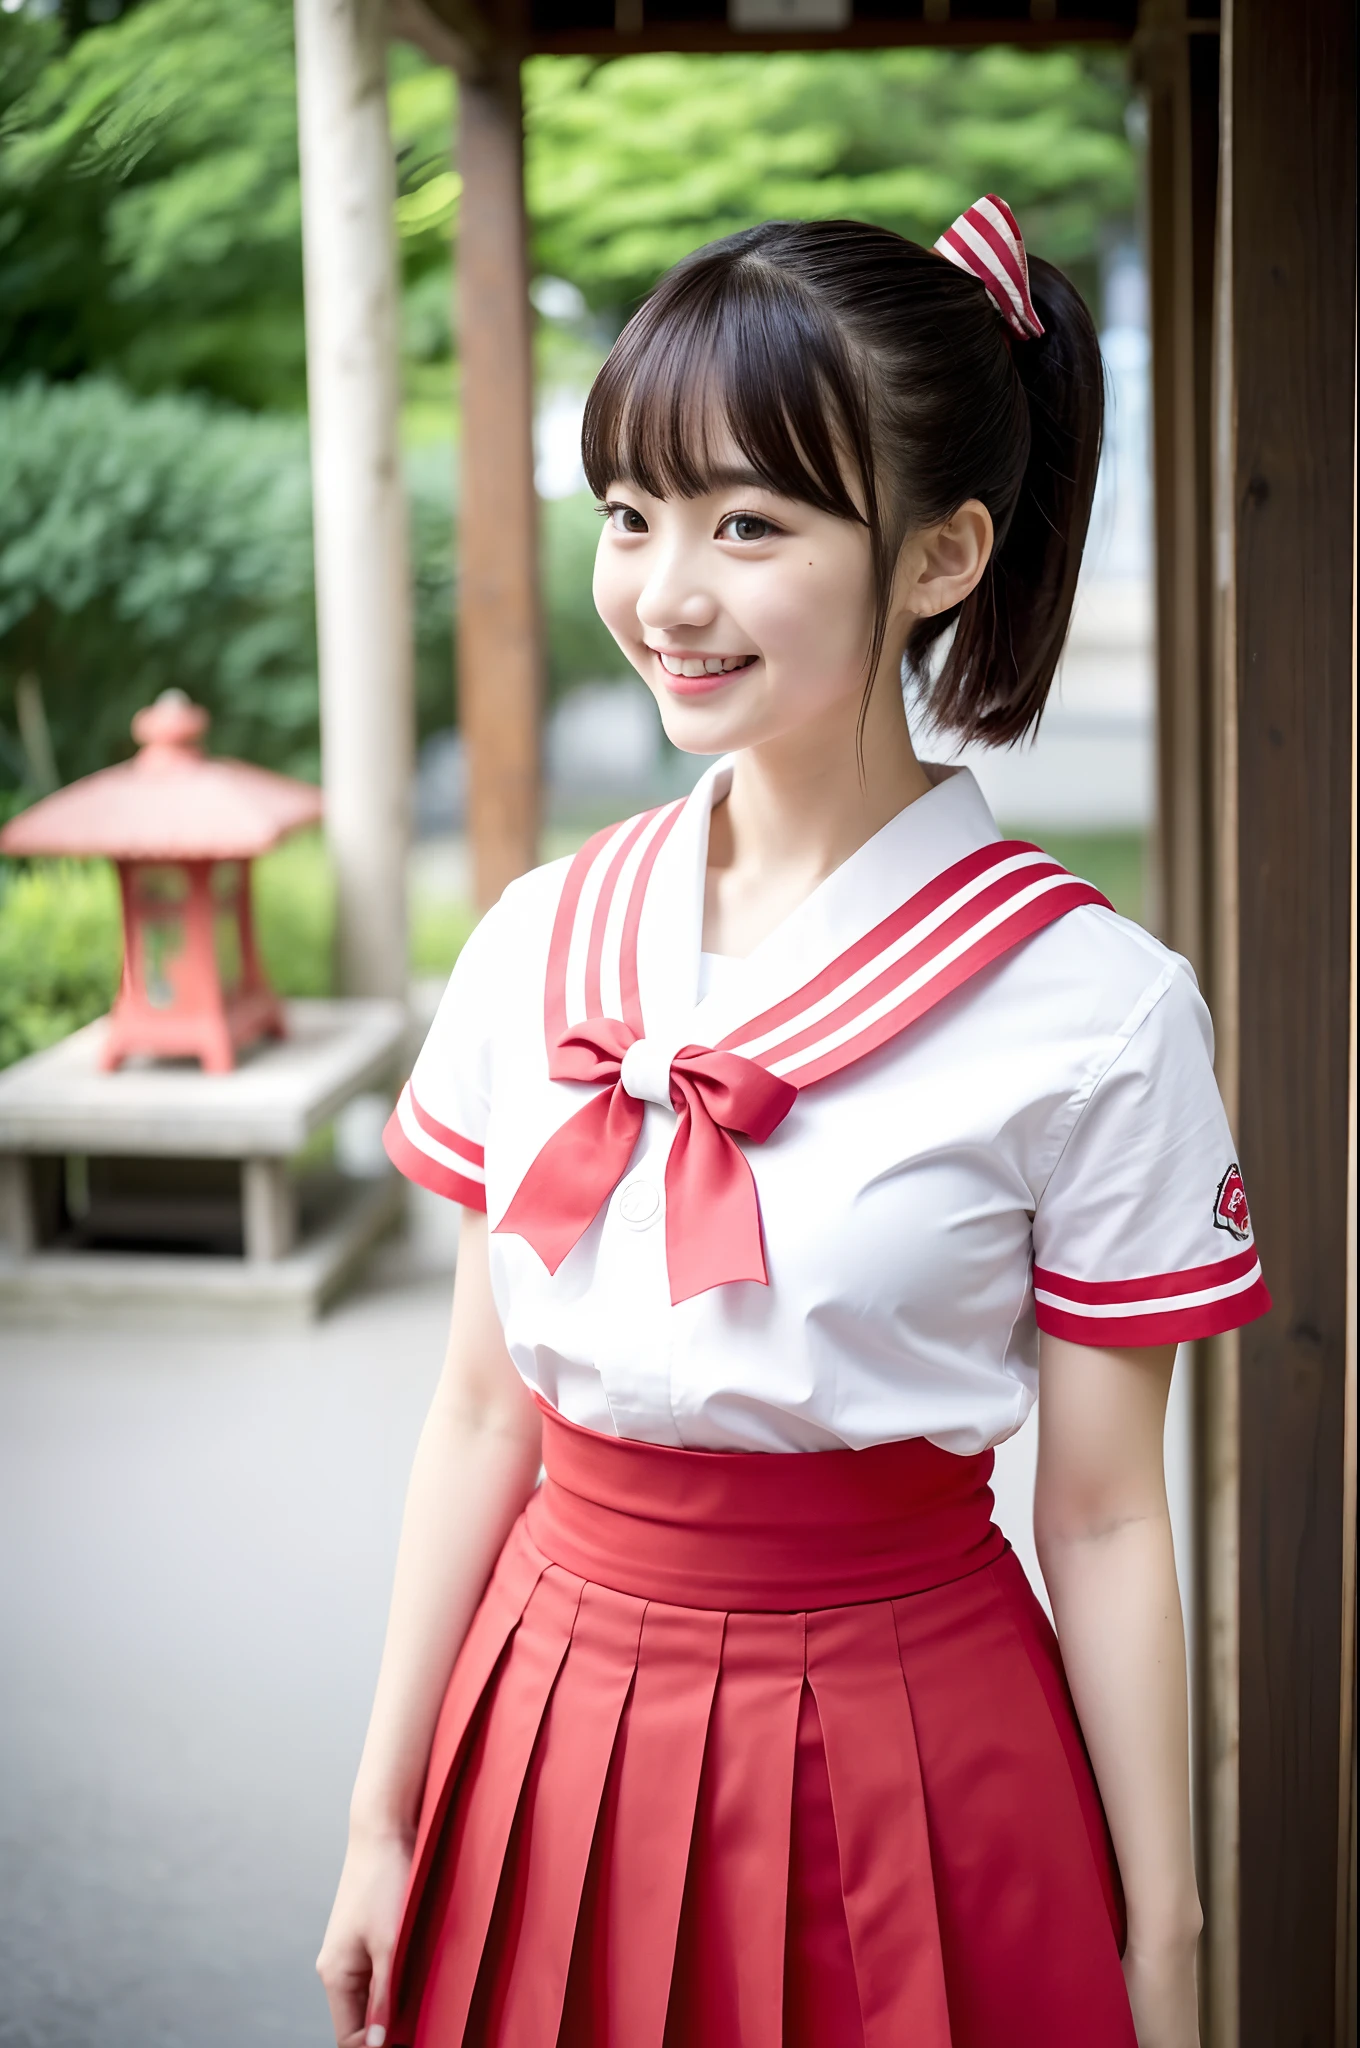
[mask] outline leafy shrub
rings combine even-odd
[[[108,382],[91,380],[52,388],[33,382],[0,393],[0,723],[13,732],[15,691],[25,675],[41,686],[60,779],[69,780],[130,752],[129,719],[165,687],[177,684],[212,712],[214,748],[304,772],[317,768],[315,650],[306,431],[302,421],[246,416],[199,399],[174,396],[138,401]],[[23,758],[6,732],[9,780],[25,780]]]
[[[106,1011],[116,990],[122,950],[117,884],[111,866],[103,862],[46,862],[0,873],[0,1067],[51,1044]]]
[[[37,781],[18,737],[16,693],[24,676],[40,684],[60,780],[70,780],[131,752],[130,717],[165,687],[177,684],[213,713],[212,748],[313,778],[320,770],[309,467],[305,421],[253,415],[189,395],[137,400],[112,383],[93,379],[69,385],[0,388],[0,790]],[[455,593],[453,454],[446,442],[414,450],[406,464],[415,608],[418,731],[422,735],[449,724],[457,705],[451,621]],[[594,611],[589,586],[598,521],[584,496],[545,507],[544,545],[551,683],[555,689],[619,671],[621,658]]]
[[[292,997],[321,997],[333,993],[333,953],[335,914],[334,883],[323,836],[319,831],[298,834],[253,864],[253,910],[258,950],[267,979],[280,994]]]
[[[410,945],[411,968],[414,975],[426,977],[447,976],[480,915],[470,902],[449,899],[423,900],[418,897],[411,904]]]
[[[195,387],[247,405],[303,407],[305,395],[296,102],[290,0],[144,0],[115,20],[69,37],[52,6],[5,7],[0,25],[0,377],[33,373],[71,377],[102,369],[143,390]]]

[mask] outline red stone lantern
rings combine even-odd
[[[122,978],[99,1059],[110,1070],[133,1054],[196,1057],[207,1072],[227,1072],[242,1049],[262,1036],[284,1036],[283,1008],[264,980],[253,938],[249,862],[292,831],[320,819],[323,798],[318,788],[236,760],[204,757],[201,744],[210,716],[178,690],[168,690],[131,722],[140,750],[134,758],[74,782],[19,814],[0,833],[0,850],[18,856],[105,856],[117,862],[126,942]]]

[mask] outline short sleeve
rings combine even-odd
[[[1212,1066],[1212,1036],[1207,1010],[1188,972],[1178,967],[1165,990],[1094,1087],[1036,1206],[1033,1225],[1035,1316],[1040,1330],[1088,1346],[1128,1347],[1192,1341],[1236,1328],[1267,1312],[1271,1302],[1255,1251],[1245,1190]]]
[[[417,1061],[384,1131],[384,1145],[390,1159],[404,1176],[425,1188],[471,1209],[486,1210],[484,1151],[490,1099],[490,1053],[493,1036],[493,981],[496,912],[492,912],[477,926],[460,953]]]

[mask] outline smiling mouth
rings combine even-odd
[[[751,655],[731,656],[670,654],[653,647],[652,651],[668,675],[677,678],[719,677],[735,673],[751,665],[757,657]]]

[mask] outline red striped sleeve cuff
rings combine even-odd
[[[1034,1275],[1036,1318],[1040,1331],[1092,1347],[1136,1347],[1185,1342],[1210,1337],[1241,1326],[1265,1314],[1272,1304],[1254,1247],[1203,1266],[1131,1280],[1104,1282],[1081,1281],[1035,1266]]]
[[[388,1156],[403,1175],[424,1188],[464,1206],[486,1212],[484,1148],[434,1119],[419,1103],[408,1080],[383,1133],[383,1143]]]

